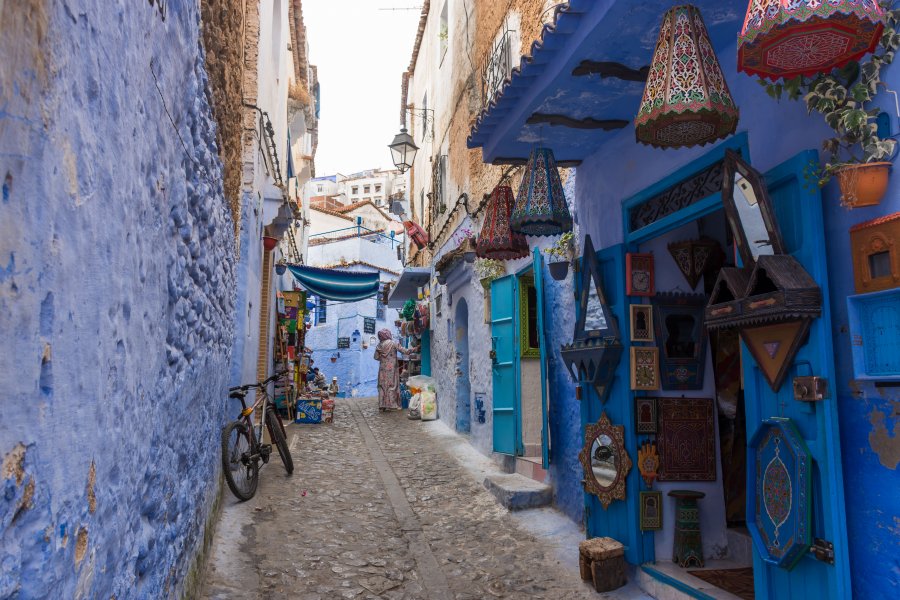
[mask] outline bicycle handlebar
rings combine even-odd
[[[283,376],[289,372],[286,369],[275,374],[263,381],[251,384],[246,384],[239,386],[229,388],[229,392],[240,391],[245,391],[254,388],[260,388],[265,386],[269,383]]]

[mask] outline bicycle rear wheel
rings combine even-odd
[[[289,448],[286,439],[286,433],[275,409],[270,407],[268,411],[267,422],[268,428],[274,444],[277,449],[288,474],[292,474],[293,470],[293,463]]]
[[[235,421],[230,423],[223,429],[221,438],[223,474],[230,490],[239,500],[244,501],[251,499],[257,490],[259,475],[259,464],[258,459],[250,457],[253,453],[250,434],[245,423],[240,421]]]

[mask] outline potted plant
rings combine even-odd
[[[830,156],[830,161],[813,175],[823,187],[834,175],[838,180],[841,192],[841,203],[849,208],[877,205],[886,192],[891,161],[896,147],[896,140],[879,137],[876,120],[881,111],[877,108],[868,109],[867,105],[877,93],[879,86],[886,87],[881,80],[881,69],[892,62],[900,43],[897,25],[900,20],[900,10],[886,11],[885,29],[877,49],[863,64],[853,62],[828,74],[796,78],[776,83],[760,80],[769,95],[776,99],[784,97],[793,100],[803,98],[810,113],[819,112],[837,135],[824,141],[823,148]]]
[[[277,238],[270,236],[263,236],[263,242],[264,248],[267,252],[273,250],[277,245],[279,241]]]
[[[566,278],[572,254],[572,244],[574,237],[573,232],[568,232],[561,235],[557,241],[551,246],[545,249],[544,252],[550,259],[549,266],[550,273],[554,280],[560,281]]]
[[[457,247],[462,251],[465,262],[472,264],[474,262],[476,257],[476,246],[474,233],[468,228],[460,228],[453,237],[453,240]]]
[[[287,266],[284,259],[280,259],[275,266],[275,271],[279,276],[285,274]]]

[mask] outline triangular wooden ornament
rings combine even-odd
[[[800,319],[775,323],[754,327],[746,327],[741,329],[741,336],[773,391],[777,392],[780,388],[798,351],[806,342],[812,319]]]

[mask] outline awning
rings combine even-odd
[[[431,270],[428,268],[423,268],[409,267],[404,270],[399,279],[390,292],[388,303],[388,307],[393,308],[402,308],[405,302],[410,299],[416,300],[418,288],[427,285],[431,277]]]
[[[380,285],[380,277],[378,272],[354,272],[320,268],[298,265],[289,265],[288,269],[299,283],[312,295],[334,301],[352,302],[372,297],[378,293]]]
[[[483,162],[498,164],[524,164],[535,144],[539,143],[553,150],[558,164],[565,166],[578,163],[620,134],[634,138],[633,122],[639,108],[663,15],[673,5],[670,0],[571,0],[558,6],[553,24],[544,26],[540,39],[532,45],[529,53],[512,72],[503,88],[477,118],[466,143],[469,148],[482,147]],[[736,58],[735,45],[747,7],[747,0],[691,0],[701,11],[714,46],[730,84],[740,79],[735,70]]]

